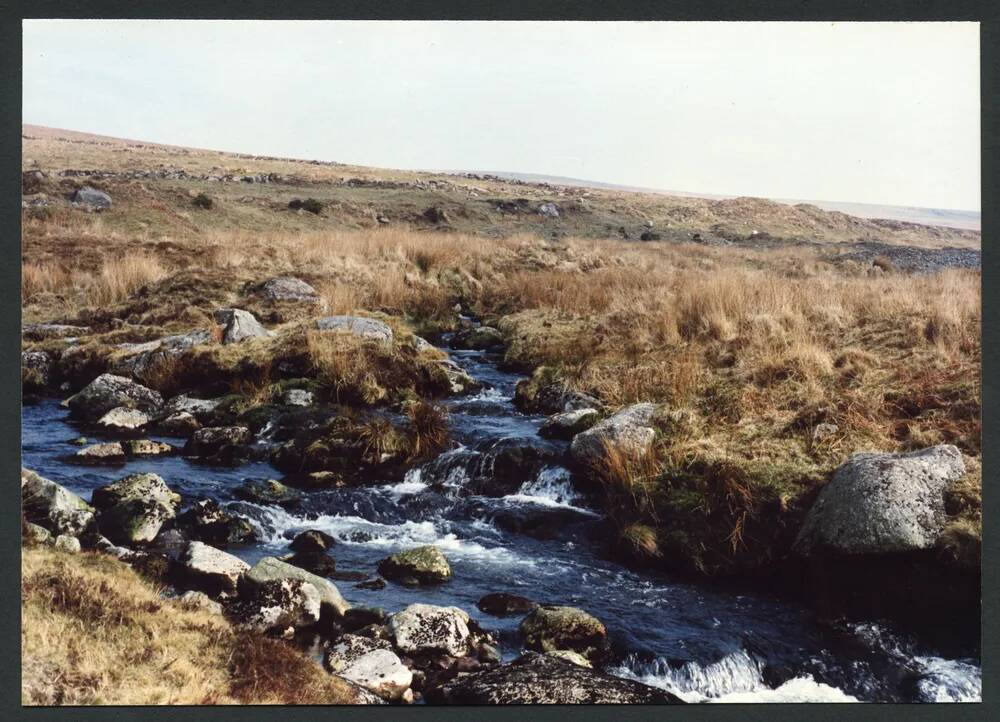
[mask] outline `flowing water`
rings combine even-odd
[[[210,497],[250,518],[259,532],[256,544],[229,549],[251,563],[263,556],[287,554],[291,535],[303,529],[321,529],[338,539],[332,551],[339,571],[373,572],[379,559],[417,544],[433,543],[443,550],[455,573],[451,582],[437,587],[410,588],[390,583],[380,590],[357,589],[352,582],[336,582],[348,602],[396,611],[413,602],[460,606],[487,628],[497,631],[505,661],[518,655],[517,617],[499,619],[480,613],[475,602],[489,592],[511,592],[542,602],[580,606],[603,621],[610,631],[616,659],[606,671],[669,690],[688,701],[729,702],[976,701],[981,698],[981,672],[977,649],[934,649],[881,623],[821,625],[804,606],[762,593],[677,580],[666,574],[631,571],[602,556],[607,527],[584,495],[574,488],[570,471],[560,463],[567,443],[544,441],[537,434],[544,417],[519,413],[511,402],[518,376],[500,371],[489,353],[451,350],[452,359],[486,386],[484,392],[448,401],[455,448],[392,483],[309,493],[305,502],[293,511],[234,500],[230,491],[247,478],[281,478],[280,473],[266,462],[250,462],[235,468],[209,466],[176,456],[131,461],[116,467],[76,466],[65,460],[76,449],[67,442],[81,434],[56,400],[45,400],[22,409],[22,464],[88,498],[92,490],[131,472],[156,472],[187,499]],[[509,452],[527,447],[531,454],[511,457]]]

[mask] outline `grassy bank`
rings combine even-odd
[[[285,642],[235,630],[217,613],[189,608],[160,596],[158,588],[113,557],[89,553],[71,555],[42,546],[26,547],[22,553],[22,701],[23,705],[166,704],[348,704],[357,700],[356,691],[343,681],[326,673],[319,665]]]

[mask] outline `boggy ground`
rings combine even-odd
[[[24,209],[23,320],[80,326],[70,340],[27,333],[22,350],[45,353],[51,368],[25,367],[25,392],[69,395],[129,357],[132,344],[200,330],[211,336],[179,355],[164,354],[144,371],[141,382],[169,397],[181,393],[225,398],[226,420],[260,429],[271,417],[275,399],[291,387],[306,389],[341,407],[339,418],[353,420],[332,434],[342,446],[293,446],[303,472],[328,470],[345,443],[367,464],[391,461],[401,470],[445,444],[434,400],[455,391],[439,353],[416,340],[461,328],[461,313],[479,317],[502,335],[504,363],[531,376],[518,393],[523,408],[546,411],[544,398],[575,390],[598,400],[603,415],[638,401],[659,403],[656,444],[641,455],[608,453],[602,464],[578,470],[580,484],[591,485],[618,534],[611,549],[628,563],[657,565],[701,575],[766,574],[786,560],[805,511],[833,469],[860,450],[905,451],[947,442],[958,447],[970,472],[947,493],[947,526],[932,556],[947,567],[978,573],[981,528],[980,427],[980,272],[974,268],[915,275],[896,269],[889,258],[859,258],[833,242],[865,240],[926,245],[978,245],[978,234],[940,229],[846,225],[810,235],[817,244],[759,243],[747,240],[767,218],[733,207],[744,242],[712,220],[664,201],[584,190],[611,215],[618,206],[687,218],[677,228],[652,219],[665,240],[635,243],[597,223],[552,227],[537,212],[471,211],[480,191],[463,189],[463,206],[446,206],[454,187],[430,186],[426,176],[138,146],[27,139],[25,155],[49,174],[25,198],[48,197]],[[394,332],[390,344],[317,332],[313,319],[338,313],[372,317],[387,322]],[[274,335],[224,346],[214,312],[231,306],[252,312]],[[199,178],[59,177],[61,168],[106,168],[118,173],[175,166]],[[319,291],[315,301],[274,301],[261,290],[265,280],[291,275]],[[87,213],[64,198],[85,183],[108,190],[114,205],[101,213]],[[490,196],[514,193],[564,204],[551,188],[484,181]],[[201,179],[228,172],[280,174],[268,183]],[[290,198],[321,198],[321,214],[287,209]],[[803,240],[783,225],[757,234]],[[694,232],[707,239],[736,241],[727,245],[690,242]],[[192,204],[197,192],[211,196],[211,209]],[[444,206],[445,216],[431,221],[423,212]],[[636,211],[634,224],[649,228]]]

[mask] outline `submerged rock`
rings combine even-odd
[[[135,408],[148,413],[157,411],[163,404],[163,399],[159,393],[125,377],[106,373],[99,376],[77,394],[68,399],[66,403],[73,417],[89,421],[95,421],[116,407]]]
[[[517,614],[526,614],[539,606],[536,602],[522,596],[506,593],[492,593],[484,596],[478,601],[477,606],[480,610],[490,615],[499,617]]]
[[[254,338],[266,338],[273,335],[264,328],[253,314],[245,310],[233,308],[226,308],[215,311],[214,315],[215,321],[224,327],[222,340],[223,344],[237,343]]]
[[[173,447],[166,443],[147,439],[135,439],[121,443],[130,456],[156,456],[168,454],[174,451]]]
[[[383,321],[371,318],[354,316],[332,316],[316,319],[316,328],[322,331],[331,331],[350,334],[356,336],[375,340],[382,343],[391,343],[393,339],[393,332],[391,327]]]
[[[56,535],[64,534],[79,535],[92,525],[94,518],[94,509],[78,496],[60,485],[45,478],[30,470],[22,468],[21,479],[22,512],[28,521],[41,526]]]
[[[323,606],[328,608],[335,617],[342,617],[350,605],[344,600],[336,586],[328,580],[272,557],[265,557],[254,565],[246,575],[245,580],[252,589],[268,581],[274,580],[293,579],[300,580],[315,586]]]
[[[192,541],[187,545],[180,558],[181,573],[184,583],[214,596],[233,596],[237,594],[239,578],[250,569],[249,565],[239,558],[199,541]]]
[[[455,657],[465,656],[470,650],[469,614],[456,607],[444,607],[418,603],[409,605],[405,610],[393,614],[389,621],[389,628],[397,648],[406,653],[417,653],[440,652]]]
[[[904,552],[931,548],[936,544],[946,520],[944,493],[948,486],[965,475],[965,466],[959,449],[950,445],[941,445],[914,452],[898,454],[863,453],[854,455],[837,469],[829,483],[823,488],[807,515],[794,548],[804,554],[821,551],[853,555]]]
[[[544,438],[571,439],[576,435],[591,428],[599,420],[600,414],[595,408],[583,408],[559,413],[549,416],[538,431]]]
[[[376,694],[384,700],[400,700],[411,686],[413,679],[413,674],[392,650],[386,641],[350,634],[341,637],[336,644],[327,650],[324,661],[327,668],[332,672]]]
[[[593,467],[604,460],[609,447],[628,455],[638,455],[646,452],[652,447],[656,434],[653,424],[653,419],[658,407],[651,403],[640,403],[625,408],[587,430],[576,435],[571,444],[570,451],[575,461],[582,466]]]
[[[633,681],[599,673],[555,656],[528,652],[510,664],[495,667],[462,676],[436,690],[428,690],[428,701],[435,703],[465,704],[666,704],[683,702],[678,698],[662,690]]]
[[[412,580],[420,584],[432,584],[445,582],[452,577],[451,569],[444,555],[437,547],[430,545],[425,545],[395,554],[379,562],[378,567],[379,574],[387,578],[401,581]]]
[[[544,652],[559,650],[569,650],[577,652],[591,660],[598,659],[607,652],[608,640],[606,627],[598,619],[578,608],[566,606],[539,606],[522,621],[519,628],[528,649]]]

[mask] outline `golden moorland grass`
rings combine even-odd
[[[293,325],[317,313],[371,313],[392,323],[401,336],[447,330],[456,324],[455,303],[499,327],[508,340],[506,363],[529,372],[542,366],[568,387],[596,395],[612,409],[639,401],[661,402],[684,417],[685,433],[664,434],[658,447],[657,495],[641,509],[613,490],[624,541],[638,550],[652,550],[656,539],[673,549],[729,549],[727,559],[699,559],[695,565],[704,571],[724,567],[774,528],[772,509],[795,510],[830,470],[858,450],[909,450],[937,443],[955,443],[971,461],[980,456],[980,272],[952,270],[917,276],[841,258],[836,246],[765,249],[516,235],[504,239],[394,227],[366,230],[297,233],[206,230],[193,238],[147,237],[108,231],[89,215],[63,229],[61,217],[27,223],[24,301],[26,319],[87,322],[92,316],[126,319],[133,334],[144,328],[151,334],[189,330],[224,302],[267,313],[246,289],[274,275],[298,275],[318,288],[325,304],[281,319]],[[215,368],[234,376],[270,366],[266,355],[282,344],[306,354],[314,372],[336,401],[381,403],[403,388],[429,390],[424,363],[397,343],[389,352],[302,330],[275,341],[198,351]],[[116,258],[151,259],[140,273],[127,264],[115,276]],[[638,527],[665,528],[669,518],[673,540],[654,537]],[[963,511],[960,522],[979,524]]]
[[[357,699],[355,690],[342,680],[326,673],[317,663],[284,642],[236,630],[218,613],[186,607],[177,601],[163,598],[156,587],[117,559],[96,553],[68,554],[48,547],[27,545],[22,552],[22,703],[28,705],[273,704],[347,704]]]

